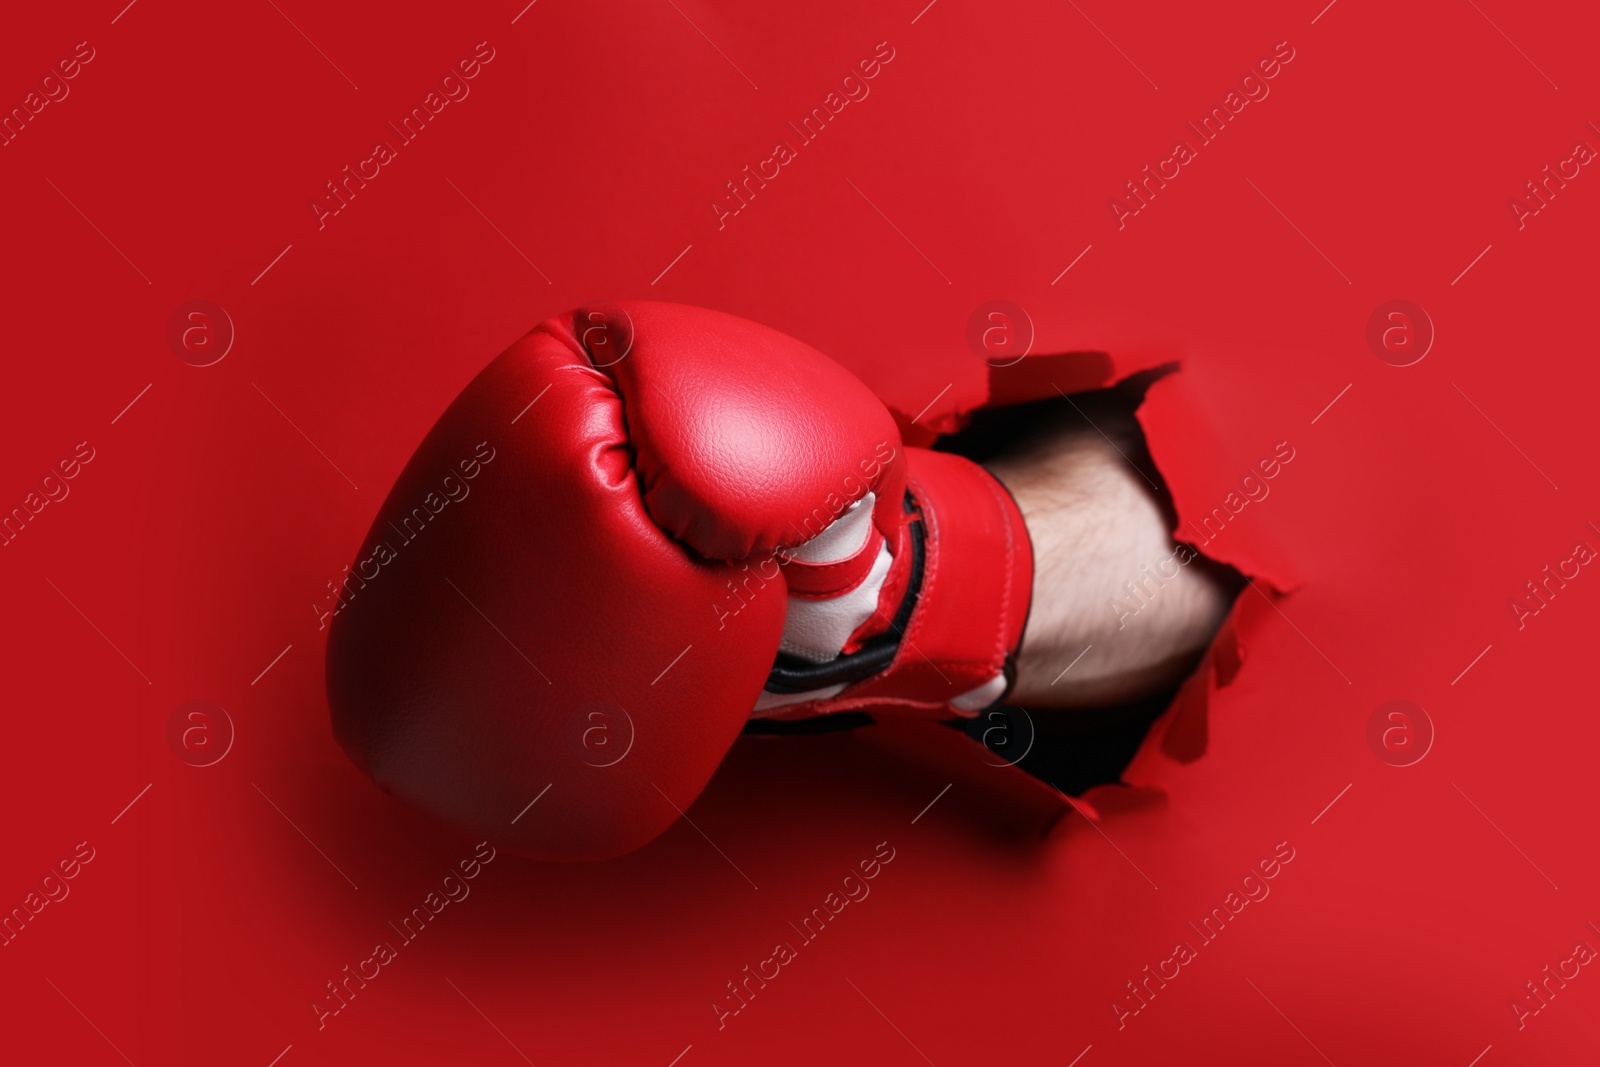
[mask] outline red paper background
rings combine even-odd
[[[6,739],[0,908],[15,908],[80,841],[96,856],[0,953],[9,1059],[74,1063],[923,1063],[1592,1063],[1600,981],[1583,968],[1520,1028],[1511,1003],[1584,942],[1599,947],[1591,678],[1599,580],[1585,568],[1520,629],[1509,601],[1581,541],[1597,547],[1592,303],[1600,179],[1584,168],[1520,229],[1507,201],[1582,141],[1600,147],[1592,12],[1504,3],[1139,5],[621,2],[331,6],[114,0],[9,11],[0,44],[0,104],[9,110],[84,39],[96,56],[0,153],[7,253],[0,505],[10,510],[83,440],[96,457],[0,554]],[[963,338],[978,304],[1004,298],[1028,309],[1042,349],[1105,349],[1121,371],[1179,358],[1186,370],[1155,388],[1144,416],[1183,515],[1204,514],[1280,441],[1297,456],[1206,550],[1296,591],[1274,603],[1247,590],[1236,621],[1246,664],[1211,700],[1209,754],[1185,766],[1152,755],[1136,769],[1147,790],[1097,790],[1098,827],[943,734],[908,728],[740,742],[685,824],[637,854],[598,866],[546,866],[501,855],[322,1030],[311,1004],[473,849],[379,794],[331,742],[314,610],[423,432],[476,370],[541,318],[589,299],[702,303],[769,323],[838,356],[899,407],[936,417],[979,395],[983,368]],[[1107,203],[1283,40],[1295,50],[1270,87],[1120,230]],[[709,203],[884,40],[895,50],[870,89],[720,230]],[[307,203],[483,40],[496,58],[322,230]],[[711,1003],[883,840],[897,851],[873,885],[720,1031]],[[1111,1004],[1282,841],[1295,850],[1270,887],[1122,1028]],[[1425,307],[1438,337],[1420,364],[1387,366],[1366,345],[1368,315],[1391,298]],[[238,339],[219,364],[186,366],[164,340],[173,309],[202,298],[227,309]],[[1368,747],[1367,720],[1393,698],[1425,707],[1437,737],[1421,763],[1393,768]],[[226,708],[237,737],[221,763],[188,767],[166,739],[174,709],[201,698]]]

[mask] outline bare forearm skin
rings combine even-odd
[[[1033,541],[1035,564],[1032,607],[1017,662],[1017,680],[1007,702],[1032,707],[1085,708],[1112,705],[1149,696],[1172,687],[1191,671],[1227,615],[1241,582],[1236,572],[1199,557],[1191,547],[1174,543],[1158,490],[1133,462],[1143,456],[1143,440],[1131,416],[1097,411],[1091,417],[1068,406],[1058,425],[985,464],[1015,496]]]

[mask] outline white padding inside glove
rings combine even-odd
[[[810,564],[828,564],[853,558],[864,547],[871,533],[875,494],[869,492],[814,537],[790,552],[790,557],[797,561]]]
[[[962,713],[975,714],[999,700],[1005,691],[1007,682],[1004,673],[994,676],[989,682],[950,701],[951,706]]]
[[[891,569],[892,559],[887,544],[883,544],[866,579],[850,592],[834,598],[819,600],[790,597],[787,602],[785,623],[780,648],[785,652],[814,663],[825,663],[837,658],[849,638],[877,609],[881,588]]]
[[[789,694],[779,694],[763,691],[759,696],[751,717],[756,718],[765,718],[772,712],[783,707],[812,700],[822,699],[836,695],[847,687],[843,684],[837,684],[820,689]]]

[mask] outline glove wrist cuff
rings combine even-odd
[[[1033,569],[1031,544],[1021,512],[1003,485],[982,467],[953,454],[908,449],[908,524],[903,564],[909,568],[907,588],[889,628],[856,651],[823,664],[776,663],[754,717],[791,719],[838,711],[900,708],[971,716],[1002,699],[1014,678],[1013,660],[1021,641],[1031,600]],[[809,700],[794,701],[799,693],[815,693]]]

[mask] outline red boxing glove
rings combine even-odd
[[[908,709],[971,715],[1002,698],[1027,612],[1033,570],[1024,522],[1006,491],[983,468],[952,455],[902,447],[893,417],[857,378],[803,343],[748,321],[701,309],[644,302],[584,309],[543,323],[478,374],[428,434],[385,502],[349,578],[329,639],[327,677],[335,734],[352,758],[385,790],[518,851],[546,858],[597,859],[629,852],[664,831],[697,796],[751,715],[791,718],[847,709]]]

